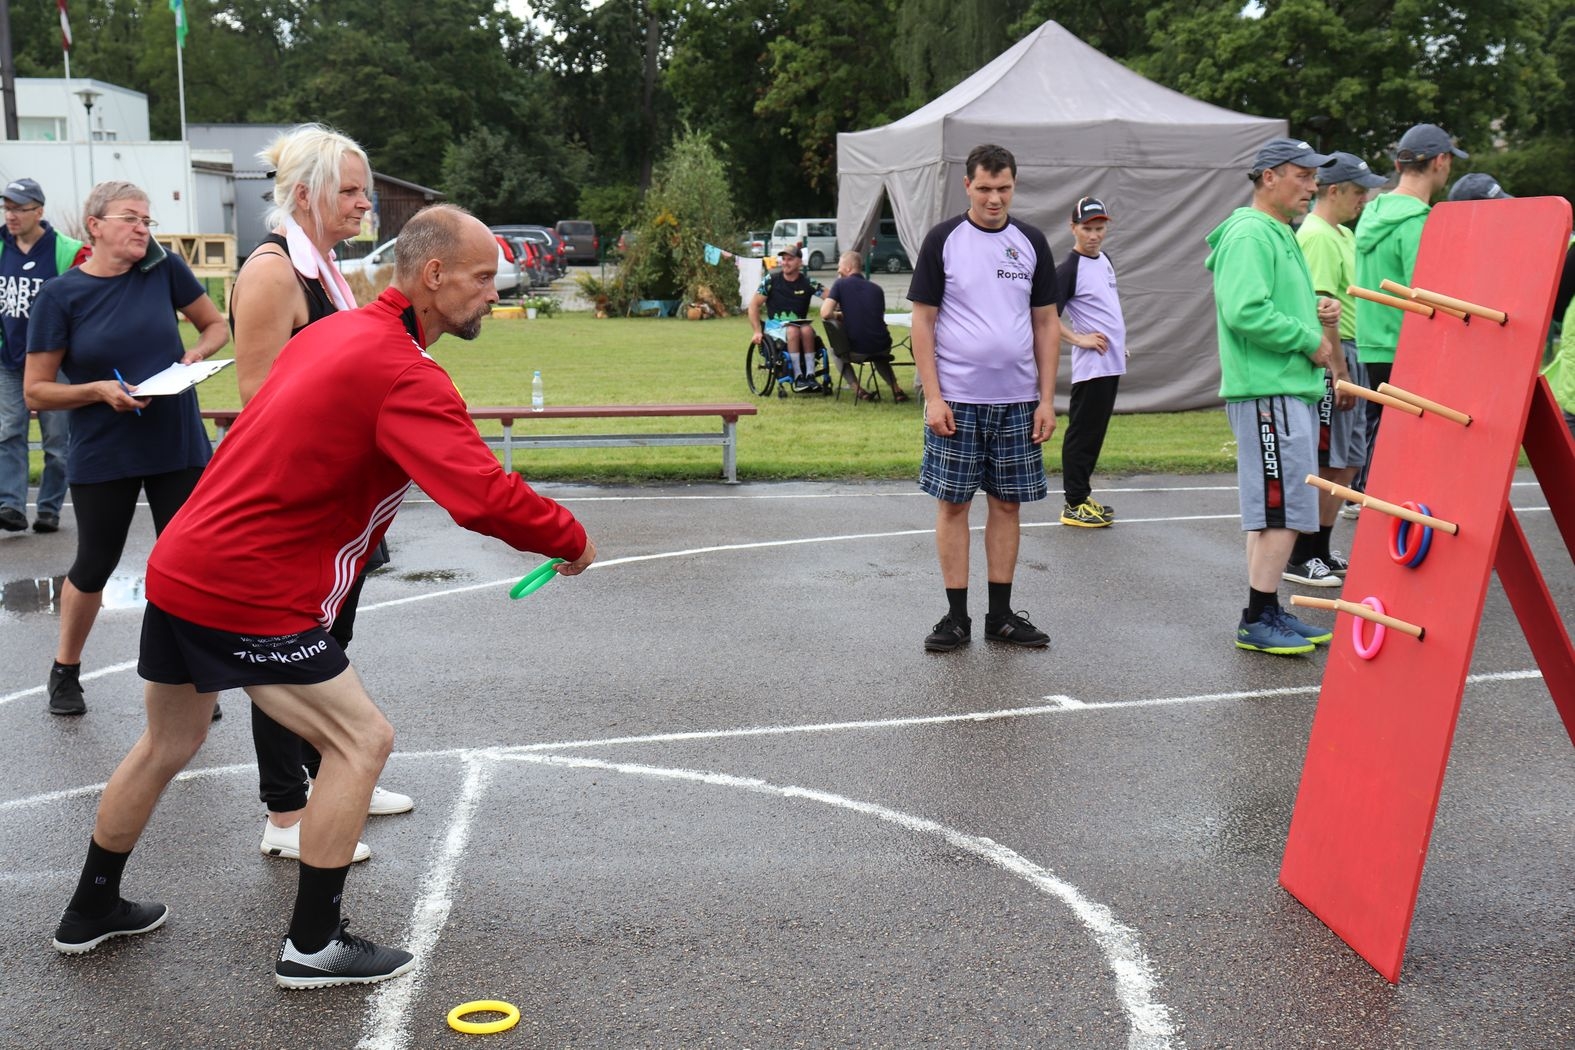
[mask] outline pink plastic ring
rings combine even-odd
[[[1352,645],[1357,655],[1364,660],[1372,660],[1383,647],[1387,632],[1387,627],[1379,622],[1374,624],[1370,643],[1365,642],[1363,638],[1365,619],[1358,616],[1352,616]],[[1363,599],[1359,604],[1367,606],[1376,613],[1384,614],[1385,610],[1382,601],[1373,595]]]

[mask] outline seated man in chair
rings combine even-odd
[[[851,351],[862,358],[870,359],[880,377],[887,382],[895,402],[906,402],[908,397],[899,386],[892,368],[892,338],[885,322],[885,295],[880,286],[864,277],[862,256],[857,252],[848,250],[839,256],[838,278],[824,295],[820,311],[823,319],[839,319],[846,333]],[[859,400],[874,400],[878,395],[865,390],[858,382],[855,372],[848,361],[837,358],[836,363],[844,381],[853,386]]]
[[[803,274],[801,249],[791,246],[779,252],[779,267],[767,272],[749,305],[748,313],[753,331],[752,341],[758,345],[765,339],[764,319],[786,321],[782,331],[787,350],[795,366],[795,389],[819,388],[814,378],[816,351],[814,330],[807,318],[811,296],[826,294],[824,288]]]

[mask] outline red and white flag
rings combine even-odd
[[[64,51],[69,51],[72,41],[70,26],[68,17],[66,0],[57,0],[62,38],[62,47]]]

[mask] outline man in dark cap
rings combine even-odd
[[[1339,302],[1316,297],[1309,271],[1290,224],[1304,214],[1316,190],[1316,171],[1336,161],[1300,140],[1276,137],[1260,148],[1248,177],[1254,185],[1252,205],[1238,209],[1205,238],[1211,250],[1205,264],[1213,274],[1222,380],[1221,392],[1238,449],[1238,483],[1242,529],[1247,535],[1249,600],[1235,631],[1235,645],[1244,650],[1286,655],[1305,653],[1332,639],[1332,631],[1304,623],[1280,607],[1277,590],[1298,534],[1319,530],[1318,492],[1300,480],[1317,469],[1318,403],[1324,392],[1323,372],[1338,349],[1331,327],[1338,325]]]
[[[38,181],[19,177],[0,190],[4,203],[4,228],[0,235],[0,530],[18,532],[28,527],[25,511],[29,476],[28,445],[29,413],[23,395],[22,376],[27,348],[31,303],[45,283],[78,264],[92,252],[81,242],[58,232],[43,217],[45,197]],[[69,412],[40,412],[40,429],[44,458],[33,531],[47,534],[58,530],[67,481],[65,468],[69,426]]]
[[[815,366],[815,337],[812,325],[807,319],[811,297],[825,295],[823,286],[810,280],[802,271],[802,249],[797,246],[789,246],[778,253],[779,265],[775,270],[767,272],[747,309],[753,331],[752,340],[758,346],[764,341],[766,321],[782,322],[782,338],[796,370],[795,389],[801,392],[819,392],[820,387],[813,377]]]
[[[1453,202],[1498,199],[1512,199],[1512,195],[1505,192],[1494,177],[1484,172],[1474,172],[1463,175],[1450,189],[1448,200]]]

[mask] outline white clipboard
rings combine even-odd
[[[204,381],[234,362],[232,358],[221,360],[208,360],[190,364],[175,363],[137,384],[132,394],[136,397],[146,397],[179,394]]]

